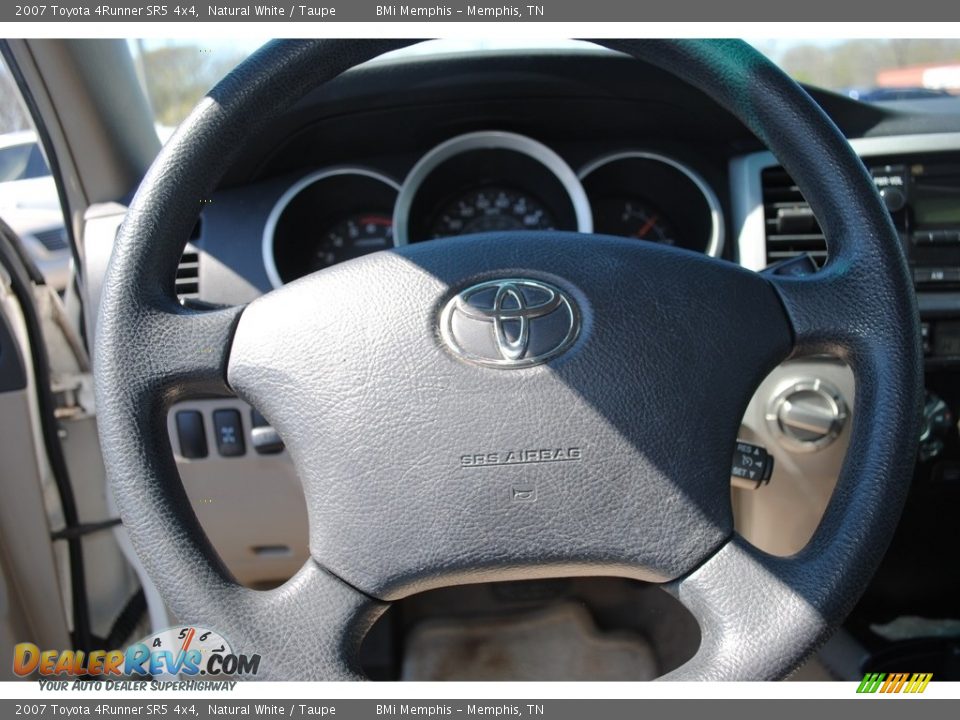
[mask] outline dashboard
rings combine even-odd
[[[824,237],[802,196],[774,158],[736,119],[697,91],[660,70],[609,51],[489,53],[397,61],[358,67],[307,96],[246,145],[202,212],[175,279],[183,302],[245,303],[308,274],[368,253],[444,237],[499,230],[563,230],[614,235],[710,255],[754,270],[808,256],[817,265],[826,258]],[[910,515],[930,547],[958,547],[957,530],[932,523],[932,514],[960,488],[960,446],[955,421],[960,402],[960,171],[960,100],[867,104],[809,87],[809,92],[847,136],[873,173],[913,268],[926,335],[928,406],[916,481],[928,497]],[[172,449],[198,516],[231,570],[253,587],[276,584],[297,570],[307,555],[307,518],[293,464],[265,418],[238,399],[196,398],[175,405],[168,420]],[[738,531],[769,553],[788,555],[801,548],[813,532],[831,496],[856,412],[856,388],[850,369],[834,357],[791,358],[764,380],[744,414],[740,438],[768,449],[775,462],[768,485],[734,484],[731,491]],[[87,221],[87,277],[101,278],[123,208],[117,207]],[[903,538],[904,568],[924,549]],[[928,602],[930,583],[957,582],[930,577],[912,586]]]

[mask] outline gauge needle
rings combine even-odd
[[[373,216],[364,216],[358,219],[360,224],[371,224],[390,227],[392,224],[392,218]]]
[[[178,667],[182,666],[184,656],[188,650],[193,638],[195,634],[195,628],[190,628],[181,646],[180,652],[178,656]]]
[[[636,237],[643,238],[653,227],[656,223],[658,219],[658,215],[652,215],[642,227],[635,233]]]
[[[190,628],[185,638],[181,647],[181,653],[186,652],[189,648],[189,646],[195,634],[195,628]]]

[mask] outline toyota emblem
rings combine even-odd
[[[443,309],[440,320],[442,339],[459,358],[478,364],[505,369],[528,367],[542,363],[556,357],[571,346],[579,334],[580,316],[574,301],[559,288],[539,280],[511,278],[488,281],[469,287],[452,298]]]

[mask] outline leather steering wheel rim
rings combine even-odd
[[[645,249],[644,263],[683,263],[693,275],[727,289],[735,280],[747,301],[769,307],[769,325],[784,337],[749,370],[752,384],[787,355],[829,353],[849,363],[857,381],[857,404],[849,450],[826,515],[806,549],[788,559],[766,555],[733,533],[728,508],[718,509],[709,533],[676,564],[644,555],[642,577],[662,581],[697,618],[703,637],[695,657],[665,678],[689,680],[776,679],[791,673],[842,622],[864,590],[892,536],[907,494],[920,422],[922,367],[916,299],[896,233],[866,170],[834,124],[798,85],[746,44],[737,41],[625,40],[599,43],[661,67],[697,87],[738,118],[762,140],[796,181],[822,224],[830,259],[819,273],[805,278],[761,277],[719,261]],[[360,679],[356,656],[363,636],[391,600],[422,587],[403,578],[377,579],[311,558],[292,580],[272,591],[255,591],[239,586],[221,563],[199,525],[180,482],[166,430],[166,411],[175,400],[190,395],[239,395],[259,401],[254,364],[271,362],[270,356],[236,364],[230,353],[250,348],[259,308],[282,308],[257,300],[249,308],[185,309],[175,300],[174,271],[204,198],[211,193],[246,139],[314,87],[360,63],[410,41],[274,41],[255,53],[209,93],[161,151],[132,202],[119,233],[104,284],[98,324],[95,373],[100,436],[108,478],[126,528],[142,563],[176,617],[221,631],[236,651],[262,655],[260,679]],[[544,573],[606,568],[626,575],[631,561],[578,549],[568,554],[581,564],[558,557]],[[458,245],[470,261],[511,256],[504,238],[483,238]],[[434,278],[452,271],[439,256],[453,245],[411,249],[402,265],[435,263]],[[334,283],[397,260],[394,252],[328,275]],[[631,263],[637,251],[609,238],[596,240],[599,253]],[[531,248],[567,248],[591,238],[539,238]],[[597,337],[603,328],[602,308],[591,298],[580,300],[596,317],[588,328]],[[277,291],[288,303],[324,278]],[[456,570],[446,579],[460,583],[489,577]],[[543,250],[544,273],[556,273],[552,251]],[[747,403],[741,391],[729,404]],[[576,357],[558,366],[575,368]],[[698,496],[708,515],[714,508]]]

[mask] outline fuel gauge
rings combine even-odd
[[[583,169],[580,176],[592,206],[595,232],[648,241],[707,254],[715,257],[720,256],[723,246],[724,223],[721,205],[712,187],[692,168],[674,158],[642,150],[629,150],[598,158]]]
[[[602,200],[595,205],[594,212],[594,230],[598,233],[650,241],[673,246],[678,238],[672,222],[661,212],[650,204],[635,198],[612,197]]]

